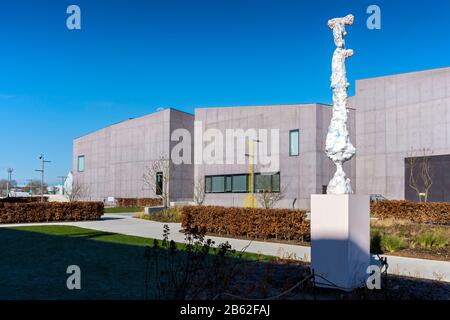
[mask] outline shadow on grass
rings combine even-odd
[[[146,245],[152,246],[153,239],[137,238],[131,239],[127,236],[106,232],[89,230],[83,231],[79,228],[67,226],[46,226],[52,230],[42,228],[37,232],[30,227],[16,228],[0,228],[0,249],[2,253],[0,268],[0,299],[137,299],[154,298],[161,299],[174,297],[171,295],[160,294],[170,290],[161,290],[160,284],[170,287],[170,279],[161,279],[181,273],[184,264],[191,258],[185,251],[176,250],[176,256],[173,260],[166,248],[155,248],[151,257],[158,257],[158,262],[154,264],[155,258],[150,259],[149,266],[145,257]],[[78,265],[81,270],[81,290],[69,290],[66,285],[67,278],[71,275],[65,272],[70,265]],[[252,261],[252,268],[262,269],[268,264],[262,261]],[[249,260],[226,257],[226,263],[244,262]],[[213,285],[217,275],[209,271],[207,280]],[[211,254],[207,254],[206,261],[216,262]],[[109,242],[115,240],[132,242],[128,244]],[[171,273],[165,271],[175,267]],[[161,270],[155,273],[155,266]],[[158,289],[158,293],[151,291]],[[146,287],[146,274],[148,278]]]

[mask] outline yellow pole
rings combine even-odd
[[[244,201],[244,206],[247,207],[252,208],[256,207],[256,199],[253,194],[253,174],[254,154],[253,156],[254,150],[254,142],[250,137],[249,140],[249,176],[248,183],[249,181],[248,191],[248,195]]]

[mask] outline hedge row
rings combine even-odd
[[[103,214],[104,206],[102,202],[71,202],[67,203],[55,202],[50,202],[46,203],[0,203],[0,223],[23,223],[38,222],[61,221],[73,221],[98,220]]]
[[[267,239],[301,240],[301,241],[309,239],[310,233],[310,223],[305,219],[306,215],[306,210],[276,209],[247,208],[212,206],[185,206],[181,208],[182,220],[182,226],[186,232],[207,232],[222,235]]]
[[[119,207],[136,207],[155,206],[162,205],[162,199],[158,198],[116,198],[116,205]]]
[[[29,203],[44,202],[48,202],[48,197],[43,196],[42,200],[41,202],[41,197],[39,196],[30,197],[32,196],[28,197],[8,197],[0,199],[0,203]]]
[[[371,213],[376,217],[383,219],[390,218],[403,219],[418,223],[425,223],[448,224],[450,223],[450,203],[442,202],[418,202],[398,200],[385,200],[381,201],[376,201],[371,203]]]

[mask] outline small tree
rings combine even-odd
[[[269,209],[275,207],[276,204],[285,197],[285,193],[286,189],[283,185],[278,192],[272,190],[272,185],[271,187],[270,179],[262,179],[261,186],[260,190],[255,190],[256,194],[256,198],[259,204],[264,208]],[[266,176],[269,177],[271,176]]]
[[[429,194],[431,188],[433,183],[432,178],[433,178],[432,173],[429,157],[431,153],[429,150],[424,148],[420,150],[418,155],[412,151],[408,153],[408,157],[405,159],[407,168],[409,172],[408,183],[411,189],[415,191],[418,197],[419,201],[421,201],[421,195],[424,194],[424,201],[427,202]]]
[[[89,188],[84,184],[82,184],[78,181],[74,181],[71,190],[65,190],[66,196],[70,202],[78,201],[87,198],[89,194]]]
[[[202,205],[205,199],[205,187],[204,178],[202,177],[198,177],[194,182],[194,200],[197,205]]]
[[[171,160],[161,156],[159,159],[152,162],[151,165],[146,167],[142,178],[145,185],[149,187],[155,194],[161,198],[164,208],[167,208],[169,203],[169,183],[173,176],[175,168]]]

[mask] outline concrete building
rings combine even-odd
[[[332,109],[330,105],[313,103],[307,104],[255,106],[200,108],[195,110],[195,121],[201,121],[203,133],[210,129],[215,129],[220,131],[225,138],[227,129],[242,129],[246,131],[250,129],[279,129],[279,141],[271,141],[270,145],[277,143],[279,147],[276,155],[279,161],[279,168],[274,172],[265,172],[261,175],[261,164],[255,164],[253,170],[254,189],[257,194],[259,184],[266,179],[276,179],[272,186],[276,191],[281,190],[284,194],[284,198],[277,203],[277,207],[289,207],[302,208],[309,207],[310,194],[322,193],[334,172],[334,164],[325,156],[324,147],[328,125],[332,114]],[[205,199],[205,204],[215,204],[229,206],[242,206],[248,194],[242,190],[248,189],[250,167],[249,169],[250,152],[248,142],[244,151],[247,156],[246,164],[240,164],[234,159],[233,164],[196,164],[195,169],[196,179],[206,177],[205,186],[207,191]],[[355,161],[351,160],[345,164],[345,170],[352,180],[355,176]],[[354,110],[349,108],[349,132],[354,140]],[[238,154],[237,141],[234,141],[234,154]],[[255,152],[262,145],[257,141],[254,145]],[[274,178],[268,178],[263,175],[274,175]],[[227,146],[223,146],[223,152],[225,155]],[[204,148],[208,144],[203,142]]]
[[[196,108],[195,116],[173,109],[162,110],[143,117],[122,122],[76,139],[74,143],[74,167],[75,179],[88,187],[91,199],[103,199],[107,197],[150,197],[155,195],[143,185],[142,176],[146,166],[161,156],[171,157],[171,151],[178,142],[170,139],[171,133],[178,128],[185,128],[191,135],[190,146],[201,146],[202,151],[209,148],[212,140],[205,139],[204,133],[214,131],[225,138],[226,130],[279,129],[277,156],[279,160],[279,166],[276,171],[266,172],[260,164],[249,165],[251,154],[248,141],[243,151],[236,144],[231,147],[233,154],[240,152],[246,155],[245,163],[232,162],[228,164],[227,146],[221,146],[222,151],[214,151],[225,155],[223,163],[202,162],[178,164],[169,186],[171,201],[192,200],[196,182],[203,181],[206,194],[204,203],[231,206],[243,206],[246,199],[251,179],[256,193],[260,188],[261,183],[268,183],[273,191],[284,190],[284,198],[276,204],[280,207],[308,208],[310,195],[323,192],[334,172],[334,166],[324,153],[325,138],[332,112],[330,105],[314,103],[307,104]],[[349,114],[348,127],[352,141],[357,149],[356,156],[345,164],[345,171],[351,180],[354,191],[363,194],[379,194],[391,199],[418,199],[418,192],[410,187],[408,158],[421,159],[428,156],[433,183],[427,200],[450,201],[450,67],[359,80],[356,81],[355,95],[349,98]],[[413,171],[421,193],[424,188],[420,181],[420,171],[417,166]],[[194,127],[199,128],[203,135],[194,135]],[[261,142],[254,142],[255,149],[260,148]]]
[[[357,80],[355,94],[352,103],[356,109],[356,145],[357,149],[356,164],[356,192],[364,194],[380,194],[390,199],[412,199],[417,200],[417,194],[409,186],[409,179],[408,167],[405,163],[405,158],[424,156],[432,156],[431,167],[433,184],[431,188],[429,200],[444,201],[450,201],[450,67]],[[420,174],[416,180],[420,183]]]
[[[194,115],[173,109],[165,109],[142,117],[126,120],[75,139],[73,143],[73,163],[74,181],[84,187],[90,200],[103,200],[108,197],[156,197],[154,190],[143,182],[143,175],[151,163],[162,158],[171,159],[170,151],[177,142],[171,140],[171,133],[178,128],[183,128],[193,133]],[[192,185],[194,170],[193,164],[180,164],[173,173],[173,178],[177,183],[172,184],[169,189],[170,200],[179,201],[193,198]]]

